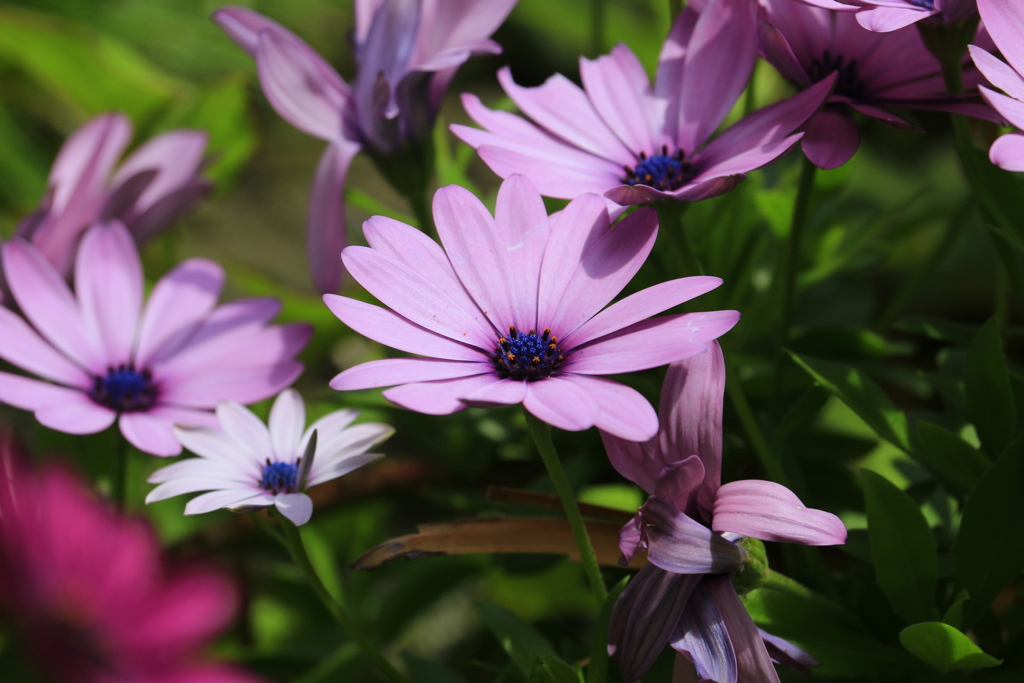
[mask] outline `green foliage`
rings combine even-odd
[[[970,347],[967,356],[964,381],[967,405],[984,449],[993,457],[1003,452],[1015,434],[1015,419],[1016,413],[1009,375],[1002,350],[1003,345],[997,321],[993,318],[980,329]]]
[[[936,669],[943,672],[957,670],[987,668],[1000,665],[1001,661],[985,653],[965,635],[949,624],[938,622],[925,622],[912,625],[900,632],[900,641],[906,650]]]
[[[499,641],[502,647],[525,678],[531,683],[579,683],[579,679],[571,667],[560,658],[547,640],[535,629],[510,611],[492,604],[475,603],[476,612]]]
[[[990,466],[990,462],[986,456],[949,430],[929,422],[921,421],[916,424],[921,447],[914,452],[916,459],[931,470],[950,490],[962,495],[971,492]]]

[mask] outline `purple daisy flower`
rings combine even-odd
[[[719,286],[720,278],[692,277],[672,280],[641,291],[604,308],[628,283],[652,250],[658,229],[655,210],[642,207],[611,228],[604,198],[594,194],[582,195],[549,219],[539,192],[526,177],[513,175],[500,186],[494,218],[476,197],[457,185],[441,188],[434,197],[433,212],[443,248],[415,228],[377,215],[363,225],[369,247],[350,246],[341,255],[350,274],[391,311],[341,296],[325,295],[325,303],[347,326],[382,344],[424,357],[375,360],[347,369],[332,380],[332,389],[347,390],[394,386],[383,395],[398,406],[429,414],[450,414],[471,405],[518,404],[543,421],[572,432],[598,426],[625,439],[647,440],[657,432],[658,419],[649,402],[633,389],[600,376],[653,368],[706,351],[705,343],[729,331],[740,318],[735,310],[651,317]]]
[[[978,0],[978,8],[987,27],[993,41],[1009,64],[999,60],[983,49],[974,45],[969,47],[974,63],[991,84],[1002,90],[1006,95],[980,85],[981,93],[987,102],[1019,130],[1024,130],[1024,51],[1024,6],[1018,3],[997,2],[990,0]],[[989,155],[992,163],[1006,170],[1018,172],[1024,171],[1024,134],[1017,132],[1002,135],[990,146]]]
[[[768,164],[789,150],[801,137],[791,133],[808,119],[827,98],[832,82],[821,83],[810,90],[749,115],[709,142],[748,83],[756,56],[756,4],[748,0],[712,0],[701,13],[689,5],[677,19],[663,47],[653,90],[644,68],[630,49],[621,43],[611,53],[596,60],[580,59],[583,90],[559,74],[537,88],[516,86],[507,67],[497,75],[508,96],[535,124],[509,113],[486,109],[475,95],[463,94],[463,103],[468,115],[485,130],[456,125],[450,127],[459,138],[474,148],[489,167],[503,179],[516,172],[529,176],[546,196],[569,199],[588,192],[599,192],[620,206],[665,199],[696,201],[727,193],[746,177],[745,173]]]
[[[858,127],[850,112],[856,111],[899,128],[921,130],[889,110],[893,108],[912,108],[945,111],[993,120],[999,117],[974,94],[955,96],[947,92],[939,62],[926,48],[918,32],[910,29],[886,33],[873,33],[864,29],[851,12],[835,12],[787,0],[762,0],[762,19],[759,23],[759,37],[762,54],[786,79],[799,88],[814,88],[826,78],[836,78],[834,91],[825,106],[805,124],[802,147],[809,160],[821,168],[835,168],[847,162],[858,149],[860,136]],[[976,70],[971,69],[964,74],[966,88],[974,89],[981,77]]]
[[[115,170],[115,165],[132,139],[132,125],[124,114],[110,113],[92,119],[69,137],[61,149],[50,172],[47,192],[39,208],[18,225],[17,235],[32,242],[63,275],[70,274],[78,244],[84,231],[97,220],[118,220],[126,226],[140,245],[190,210],[211,191],[213,184],[199,176],[208,136],[199,130],[175,130],[154,137],[138,148]]]
[[[235,42],[254,57],[264,94],[279,114],[299,130],[330,143],[319,162],[311,194],[308,221],[308,255],[313,283],[320,292],[337,292],[341,277],[339,254],[346,244],[343,191],[347,170],[356,153],[365,148],[377,158],[406,153],[408,147],[428,139],[439,105],[458,68],[474,54],[498,54],[502,48],[489,38],[513,8],[517,0],[355,0],[355,39],[358,74],[350,87],[326,61],[295,34],[265,16],[243,7],[229,7],[218,10],[213,17]],[[415,172],[411,162],[404,165],[404,172]]]
[[[889,32],[935,16],[946,22],[960,21],[977,15],[976,0],[799,0],[807,4],[831,10],[856,12],[857,21],[866,29],[876,32]]]
[[[828,512],[806,508],[788,488],[770,481],[746,480],[720,485],[725,364],[719,345],[712,341],[707,353],[670,365],[662,391],[660,409],[661,431],[647,443],[635,443],[601,431],[609,459],[619,472],[652,495],[620,535],[620,547],[626,559],[643,549],[649,562],[629,583],[613,608],[608,649],[614,654],[628,683],[638,680],[657,658],[665,644],[670,644],[695,666],[700,679],[726,683],[741,681],[778,681],[772,661],[804,669],[816,662],[792,644],[759,631],[742,605],[728,574],[744,567],[748,553],[735,542],[744,537],[809,545],[843,544],[848,533],[839,518]]]
[[[98,223],[87,231],[76,256],[74,293],[44,254],[29,242],[16,238],[2,247],[2,262],[10,290],[24,317],[0,307],[0,358],[43,379],[0,372],[0,401],[33,412],[44,426],[74,434],[98,433],[117,421],[124,437],[142,451],[159,456],[177,455],[182,449],[171,429],[174,423],[218,426],[212,409],[223,399],[249,403],[269,397],[295,381],[303,367],[293,356],[304,347],[313,330],[307,324],[268,326],[281,305],[273,299],[246,299],[216,307],[225,274],[217,264],[204,259],[188,259],[156,283],[147,301],[143,304],[144,282],[138,251],[127,229],[118,222]]]

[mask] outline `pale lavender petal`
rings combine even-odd
[[[230,482],[204,477],[180,477],[162,483],[151,491],[144,501],[149,504],[181,495],[203,491],[218,490],[248,490],[250,496],[256,492],[254,487],[251,483],[239,482]]]
[[[354,39],[357,46],[364,43],[368,34],[374,17],[381,7],[387,0],[355,0],[354,5],[355,24],[354,35]]]
[[[1019,3],[1002,0],[978,0],[977,7],[985,27],[998,48],[1003,55],[1019,74],[1024,74],[1024,10]]]
[[[223,462],[255,482],[262,474],[263,460],[242,444],[238,443],[219,429],[219,423],[217,429],[201,427],[174,427],[175,434],[180,443],[191,452],[214,461]]]
[[[857,123],[843,108],[835,106],[826,106],[808,120],[804,128],[804,136],[801,143],[803,151],[809,160],[816,166],[823,169],[833,169],[843,165],[855,154],[859,146],[860,135]]]
[[[237,512],[249,512],[266,508],[274,504],[275,496],[261,490],[260,493],[228,506],[225,508]]]
[[[273,460],[273,449],[269,432],[266,425],[250,410],[241,404],[231,401],[223,401],[218,404],[216,412],[220,425],[226,434],[243,447],[258,461]]]
[[[200,480],[198,479],[215,480],[221,482],[251,483],[253,478],[240,470],[231,463],[216,459],[199,457],[180,460],[155,471],[145,480],[149,483],[160,484],[183,479]],[[211,486],[207,491],[220,486]]]
[[[528,392],[528,382],[524,381],[505,380],[491,383],[465,395],[462,400],[473,405],[515,405],[523,402]]]
[[[515,5],[517,0],[455,1],[437,2],[422,18],[411,65],[422,70],[439,54],[461,50],[466,51],[479,49],[481,45],[491,42],[486,40],[504,21]]]
[[[653,99],[647,74],[635,55],[628,47],[620,43],[607,55],[594,60],[580,59],[580,75],[591,103],[606,124],[635,156],[642,152],[648,155],[656,154],[659,131],[655,130],[655,116]]]
[[[303,372],[303,364],[295,361],[286,361],[218,368],[226,363],[223,357],[219,360],[211,357],[207,370],[183,379],[175,378],[174,383],[163,391],[162,398],[175,404],[199,409],[215,407],[219,400],[230,400],[247,403],[254,403],[270,397],[293,383]],[[294,355],[297,350],[293,348],[280,355]],[[309,335],[304,333],[302,343],[297,346],[303,346]],[[226,358],[232,354],[226,353]]]
[[[771,660],[776,664],[782,665],[806,676],[811,676],[811,669],[818,667],[820,663],[805,651],[792,643],[780,637],[771,634],[759,628],[758,631],[763,641]]]
[[[229,6],[218,9],[212,14],[212,18],[228,35],[233,41],[252,56],[255,57],[261,32],[269,30],[288,31],[278,23],[250,9],[236,6]]]
[[[884,33],[894,31],[908,26],[921,20],[939,13],[939,10],[923,11],[916,9],[906,9],[886,7],[874,7],[857,13],[856,17],[859,23],[866,29],[870,31]]]
[[[703,353],[705,344],[728,332],[740,319],[737,311],[713,311],[663,316],[643,321],[571,351],[564,366],[567,371],[586,374],[615,374],[636,371],[664,365]]]
[[[151,455],[166,457],[176,456],[181,453],[182,448],[173,431],[173,424],[170,420],[160,416],[144,412],[122,413],[118,422],[121,433],[130,443],[140,450]]]
[[[515,83],[507,66],[498,71],[498,78],[504,90],[521,110],[543,128],[575,146],[594,155],[615,162],[618,166],[634,163],[634,153],[621,142],[600,117],[584,91],[560,74],[552,75],[543,85],[532,88],[522,88]]]
[[[101,341],[107,365],[116,366],[131,362],[136,329],[142,303],[144,285],[141,261],[135,244],[127,229],[119,222],[95,225],[86,232],[77,255],[75,271],[75,289],[86,325],[90,326],[95,337]]]
[[[254,490],[250,488],[212,491],[198,496],[187,503],[184,511],[185,515],[203,514],[221,508],[230,508],[245,500],[253,497]]]
[[[346,140],[338,140],[328,145],[319,161],[311,193],[307,223],[307,255],[310,266],[310,276],[316,289],[322,293],[334,293],[340,287],[342,275],[341,253],[347,244],[346,233],[344,196],[344,185],[350,163],[354,157],[361,149],[360,145]]]
[[[359,411],[350,409],[331,412],[316,420],[307,427],[301,438],[299,452],[304,453],[313,431],[318,431],[318,441],[317,450],[318,454],[327,452],[331,450],[327,445],[345,433],[346,429],[359,415]]]
[[[635,211],[608,230],[591,238],[569,279],[563,289],[552,290],[542,283],[540,290],[542,297],[558,297],[557,307],[550,319],[540,318],[556,333],[563,338],[596,314],[627,285],[645,261],[655,243],[658,229],[657,213],[653,208],[645,207]],[[549,250],[561,246],[552,238],[549,242]],[[560,228],[568,217],[563,215],[558,222]],[[576,245],[569,245],[574,253]]]
[[[1024,129],[1024,102],[1011,98],[980,85],[979,89],[985,99],[991,106],[1011,123],[1019,129]]]
[[[658,284],[626,297],[603,310],[562,339],[567,347],[577,347],[597,338],[627,327],[692,299],[716,288],[721,285],[722,279],[711,276],[693,276],[669,281]]]
[[[663,466],[659,463],[653,468],[650,463],[656,463],[660,455],[656,441],[636,442],[621,438],[601,430],[600,434],[609,460],[615,469],[623,476],[636,484],[649,494],[653,494],[658,476]]]
[[[82,390],[56,385],[31,378],[4,372],[0,372],[0,402],[26,410],[34,411],[48,407],[70,402],[77,402],[80,396],[86,396]],[[114,415],[113,411],[107,411]]]
[[[438,233],[452,266],[476,306],[485,313],[495,328],[503,334],[513,325],[529,325],[517,319],[512,287],[512,273],[507,255],[509,244],[502,239],[488,210],[473,194],[460,186],[450,185],[440,189],[434,194],[433,213]]]
[[[722,122],[744,89],[752,71],[757,54],[756,19],[756,4],[747,0],[713,0],[701,14],[694,29],[684,60],[677,138],[677,146],[689,155],[699,148]]]
[[[707,577],[705,583],[728,631],[736,658],[739,681],[755,681],[759,683],[779,683],[779,679],[759,632],[738,596],[730,578],[726,577]]]
[[[1024,171],[1024,135],[1017,133],[1011,133],[1000,137],[990,146],[989,157],[992,163],[1008,171],[1020,172]]]
[[[833,514],[821,510],[806,508],[795,494],[787,488],[774,482],[754,480],[743,480],[722,485],[715,496],[713,526],[716,531],[732,532],[767,541],[798,543],[806,545],[833,545],[846,543],[847,531],[841,520]]]
[[[642,549],[646,552],[646,542],[643,538],[642,528],[643,522],[642,517],[639,512],[624,525],[620,531],[618,539],[618,544],[623,557],[619,560],[620,565],[625,565],[629,563],[637,552]]]
[[[697,584],[691,594],[673,635],[671,644],[674,649],[685,654],[695,666],[700,679],[725,683],[737,683],[737,662],[728,630],[706,585],[702,582]]]
[[[542,380],[528,383],[528,391],[523,403],[525,409],[539,419],[555,427],[569,431],[580,431],[593,427],[600,415],[600,407],[596,399],[582,386],[572,381],[573,378],[550,377]]]
[[[389,0],[382,4],[374,15],[365,39],[358,47],[359,70],[355,83],[354,93],[359,124],[363,134],[370,138],[377,147],[388,150],[396,141],[399,110],[394,93],[402,78],[406,75],[422,13],[421,3],[414,0]]]
[[[59,431],[74,434],[89,434],[99,432],[107,428],[113,423],[116,416],[115,412],[103,406],[96,404],[83,393],[78,391],[70,391],[62,402],[46,405],[35,410],[35,417],[43,425]],[[34,395],[33,400],[40,398]]]
[[[331,67],[292,35],[276,29],[265,29],[260,32],[255,55],[259,78],[265,95],[274,108],[284,119],[303,132],[330,142],[341,139],[344,134],[345,112],[349,104],[348,93],[338,87],[339,76],[328,76],[325,72],[334,73]]]
[[[600,407],[600,413],[594,424],[602,431],[621,438],[633,441],[646,441],[655,436],[658,430],[658,418],[653,408],[644,396],[632,388],[620,383],[601,377],[575,375],[565,375],[571,382],[585,389]]]
[[[355,366],[344,371],[331,380],[330,385],[332,389],[343,391],[388,387],[403,384],[441,380],[477,375],[494,371],[493,366],[481,357],[479,362],[451,361],[422,358],[399,358],[370,361]]]
[[[685,59],[693,31],[700,14],[691,2],[687,4],[675,19],[661,50],[655,81],[654,91],[659,100],[665,103],[666,108],[662,115],[663,121],[660,143],[674,145],[678,136],[679,111]]]
[[[151,207],[160,199],[193,181],[199,172],[208,140],[207,132],[199,130],[175,130],[154,137],[143,144],[121,164],[109,184],[114,188],[139,173],[153,171],[158,172],[134,204],[134,214],[139,214]]]
[[[617,600],[612,611],[609,629],[609,652],[619,665],[625,683],[634,683],[642,677],[658,657],[671,636],[694,587],[701,579],[701,575],[684,575],[667,572],[652,565],[646,565],[632,578]]]
[[[496,341],[496,332],[478,309],[467,311],[424,276],[408,269],[400,262],[374,249],[352,246],[344,250],[342,258],[346,268],[359,283],[385,305],[416,324],[454,340],[490,350]]]
[[[295,389],[287,389],[279,394],[271,409],[268,422],[268,427],[273,451],[276,461],[293,463],[301,456],[304,451],[298,450],[299,443],[306,425],[305,406],[301,397]]]
[[[190,259],[181,263],[156,283],[146,303],[143,313],[135,359],[137,364],[144,367],[174,355],[187,342],[203,319],[215,307],[224,283],[224,272],[221,266],[205,259]]]
[[[47,379],[86,390],[91,387],[92,379],[81,368],[51,346],[49,342],[40,337],[22,318],[7,308],[0,306],[0,337],[3,341],[0,345],[0,357],[20,368]]]
[[[308,522],[312,514],[312,502],[308,495],[301,493],[292,493],[290,494],[282,494],[275,496],[274,504],[280,513],[286,517],[296,526],[300,526]]]
[[[706,477],[705,468],[699,455],[691,455],[677,462],[670,464],[663,468],[659,474],[653,494],[672,501],[676,508],[688,516],[699,520],[703,516],[697,506],[698,496],[703,487],[703,483]],[[649,468],[657,467],[657,462],[648,463]],[[676,453],[666,453],[664,457],[673,457]]]
[[[334,463],[347,458],[356,453],[363,453],[384,441],[394,434],[395,429],[388,425],[380,423],[362,423],[350,427],[332,436],[328,435],[322,445],[318,438],[316,461],[314,461],[314,472],[316,462],[322,460],[325,464]]]
[[[468,405],[461,398],[488,384],[502,381],[493,373],[448,380],[443,380],[402,385],[384,391],[383,396],[396,405],[414,411],[432,415],[446,415],[465,409]]]
[[[152,239],[167,226],[175,222],[188,213],[213,191],[214,187],[212,183],[197,176],[195,180],[178,188],[159,198],[150,206],[144,208],[143,212],[132,217],[127,224],[137,243],[141,245]]]
[[[106,359],[100,349],[99,343],[85,323],[77,303],[63,278],[37,249],[20,239],[13,239],[2,246],[4,276],[16,301],[25,315],[37,330],[53,345],[92,374],[100,375],[106,371]]]
[[[200,410],[168,405],[156,405],[148,411],[150,415],[161,417],[174,424],[186,427],[206,427],[216,429],[220,428],[216,415],[212,410]]]
[[[380,458],[381,454],[373,453],[361,453],[337,458],[325,458],[323,462],[318,458],[314,462],[308,484],[311,487],[319,484],[345,475],[363,466]],[[317,463],[323,463],[318,467]]]
[[[609,164],[596,157],[591,157],[586,167],[576,166],[568,156],[554,160],[545,160],[526,146],[502,142],[499,144],[487,144],[477,147],[478,155],[499,177],[506,178],[513,174],[523,174],[544,189],[546,196],[565,199],[572,199],[584,193],[604,191],[622,182],[623,168]]]
[[[974,63],[990,83],[1016,99],[1024,101],[1024,78],[1012,68],[986,51],[973,45],[968,47]]]
[[[726,540],[703,525],[677,510],[671,502],[659,496],[652,496],[641,509],[645,531],[648,541],[648,560],[653,564],[667,571],[689,574],[727,573],[741,567],[746,558],[746,553],[742,548]]]
[[[543,257],[539,281],[538,324],[548,326],[561,302],[561,296],[586,253],[609,229],[609,218],[605,202],[599,195],[586,194],[573,199],[566,208],[551,220],[551,232]],[[556,329],[556,334],[563,332]]]
[[[523,175],[511,175],[500,187],[497,198],[494,221],[499,245],[504,247],[509,270],[510,281],[503,285],[509,290],[511,300],[510,323],[528,329],[537,327],[537,304],[541,264],[550,234],[548,216],[541,196],[532,182]]]
[[[725,177],[711,177],[705,180],[691,182],[674,191],[666,192],[644,185],[620,185],[604,193],[607,198],[624,206],[667,200],[694,202],[716,197],[730,191],[747,177],[741,173]],[[713,172],[702,172],[702,178],[713,175],[719,170],[713,168]],[[785,150],[773,153],[772,159],[782,154]],[[751,164],[755,168],[764,162]]]
[[[480,360],[482,356],[481,349],[458,342],[428,330],[387,309],[337,295],[324,295],[324,303],[345,324],[360,334],[373,340],[405,352],[452,360]]]

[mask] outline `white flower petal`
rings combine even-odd
[[[275,503],[278,510],[293,523],[298,527],[308,522],[312,514],[312,501],[305,493],[294,493],[292,494],[284,494],[276,496]]]
[[[295,389],[286,389],[279,394],[272,407],[269,418],[269,432],[274,455],[277,461],[294,463],[301,454],[298,448],[305,424],[305,407],[301,397]]]
[[[260,464],[273,455],[269,432],[265,424],[251,411],[241,404],[231,401],[223,401],[217,405],[216,413],[219,421],[225,433],[240,444],[247,448]]]
[[[260,493],[250,488],[242,489],[235,489],[214,491],[200,495],[193,499],[186,505],[184,514],[188,515],[201,514],[221,508],[230,508],[247,499],[252,498],[254,494]]]

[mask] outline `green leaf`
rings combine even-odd
[[[923,335],[933,339],[944,341],[963,346],[968,346],[977,332],[977,326],[925,316],[911,316],[897,321],[894,325],[895,329],[906,332]]]
[[[879,474],[865,469],[862,473],[865,495],[869,538],[878,584],[897,614],[912,623],[933,618],[937,579],[936,541],[917,503],[904,492]]]
[[[971,595],[966,591],[961,589],[956,596],[954,601],[946,611],[942,619],[943,622],[959,629],[963,622],[963,607]]]
[[[906,416],[894,406],[886,394],[869,378],[857,369],[827,361],[803,358],[791,352],[791,357],[814,378],[817,383],[823,386],[835,395],[869,425],[878,436],[904,451],[909,453],[911,449]]]
[[[337,567],[331,546],[327,539],[313,527],[309,525],[305,525],[299,529],[311,562],[322,583],[335,600],[342,601],[342,588]]]
[[[402,656],[411,679],[416,683],[465,683],[465,679],[456,672],[439,662],[417,656],[403,651]]]
[[[957,670],[987,668],[997,666],[1003,662],[984,652],[965,635],[955,628],[942,622],[925,622],[912,625],[902,630],[899,637],[901,643],[908,652],[935,668],[943,672]]]
[[[993,318],[980,329],[968,350],[964,374],[965,390],[968,409],[984,449],[993,456],[1003,452],[1015,433],[1015,420],[1016,414],[1008,371],[1003,353],[1003,344],[997,321]]]
[[[557,654],[545,638],[535,629],[510,611],[496,605],[477,602],[475,606],[477,613],[494,634],[522,674],[530,680],[537,659],[558,659]]]
[[[1024,435],[1014,440],[1006,450],[993,464],[969,496],[964,511],[962,523],[953,549],[957,568],[955,586],[956,590],[967,590],[971,597],[964,610],[964,628],[971,627],[1005,586],[1024,571],[1024,508],[1020,500],[1021,484],[1024,480]]]
[[[580,677],[574,668],[557,657],[543,656],[535,659],[528,678],[529,683],[580,683]]]
[[[1005,231],[1024,237],[1020,217],[1024,215],[1024,185],[1012,174],[993,165],[984,151],[971,147],[958,147],[957,151],[960,156],[962,164],[976,198],[989,218]]]
[[[928,468],[951,491],[962,494],[971,492],[991,465],[990,461],[985,455],[964,441],[956,434],[942,427],[926,421],[918,421],[916,425],[921,447],[914,452],[915,459]]]

